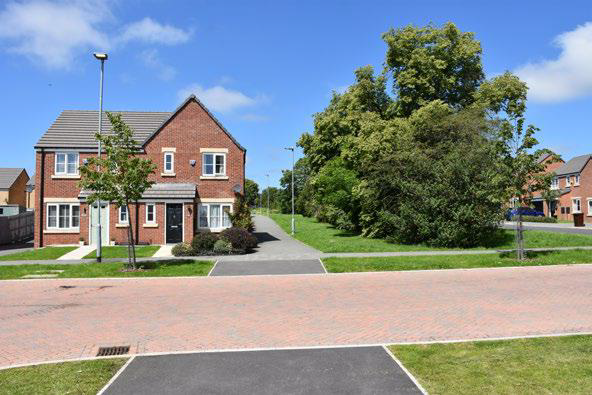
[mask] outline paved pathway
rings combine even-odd
[[[173,245],[162,245],[159,250],[157,250],[153,257],[158,258],[170,258],[174,255],[172,255],[172,251]]]
[[[592,332],[592,265],[374,273],[184,278],[86,279],[18,280],[0,282],[0,366],[95,356],[99,346],[130,345],[132,353],[228,349],[268,348],[390,343]]]
[[[96,250],[96,246],[92,245],[85,245],[77,248],[65,254],[58,258],[56,259],[59,260],[73,260],[82,259],[87,255],[95,250]]]

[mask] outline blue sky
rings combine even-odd
[[[282,170],[291,165],[289,153],[282,148],[293,144],[304,131],[312,131],[312,115],[326,107],[332,90],[340,90],[352,83],[354,69],[369,64],[381,70],[386,50],[380,35],[390,28],[413,24],[455,22],[461,30],[474,32],[482,44],[484,65],[488,77],[511,69],[522,76],[531,87],[527,121],[541,128],[538,138],[544,146],[555,150],[566,158],[592,152],[589,114],[592,107],[592,8],[587,1],[556,2],[528,1],[417,1],[413,2],[377,1],[199,1],[130,0],[121,1],[78,0],[74,1],[0,1],[0,113],[2,117],[0,167],[26,167],[31,176],[34,168],[33,145],[63,109],[95,109],[98,105],[98,64],[90,54],[96,50],[108,50],[110,58],[106,64],[105,109],[172,111],[189,92],[196,93],[248,151],[247,176],[266,186],[265,174],[270,173],[271,185],[277,185]]]

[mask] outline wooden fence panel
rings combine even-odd
[[[28,211],[26,212],[11,216],[4,216],[0,217],[0,244],[7,244],[25,241],[33,238],[34,226],[34,211]]]

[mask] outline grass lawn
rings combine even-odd
[[[126,246],[103,246],[102,251],[102,259],[113,258],[128,258],[128,250]],[[143,257],[149,257],[153,256],[155,252],[159,250],[160,246],[154,245],[148,246],[136,246],[136,257],[140,258]],[[92,259],[96,258],[96,250],[83,257]]]
[[[96,394],[126,362],[125,358],[69,362],[54,364],[49,364],[0,370],[0,394],[28,395],[33,394]]]
[[[138,262],[139,266],[144,268],[144,271],[129,272],[122,272],[124,263],[90,263],[78,264],[26,265],[0,266],[0,280],[14,279],[18,279],[25,275],[36,275],[48,273],[53,273],[50,271],[63,270],[63,272],[59,272],[57,278],[84,278],[107,277],[161,277],[184,276],[206,276],[211,269],[214,263],[211,261],[197,261],[186,259],[178,260],[167,260],[143,262]]]
[[[490,341],[444,344],[391,346],[389,348],[430,394],[589,394],[592,387],[592,336],[569,336],[495,341]]]
[[[317,219],[296,215],[296,238],[301,241],[323,252],[388,252],[432,250],[445,250],[441,248],[436,248],[423,245],[409,245],[389,243],[382,239],[372,239],[363,237],[358,234],[337,229],[330,225],[316,221]],[[524,233],[525,246],[529,248],[540,248],[574,246],[592,246],[592,235],[554,233],[545,231],[527,230]],[[514,249],[514,231],[500,229],[498,236],[490,241],[485,245],[474,248],[483,249],[491,248],[498,249]],[[283,230],[290,234],[290,214],[271,213],[271,218],[278,223]]]
[[[358,258],[323,258],[323,262],[328,272],[335,273],[377,271],[424,270],[433,269],[453,269],[518,266],[540,266],[564,264],[592,263],[592,250],[566,250],[560,251],[527,252],[528,259],[521,261],[515,260],[515,253],[463,255],[429,256],[370,257]]]
[[[52,260],[56,259],[77,248],[78,247],[72,246],[68,247],[48,247],[36,249],[28,251],[17,252],[17,253],[5,255],[0,256],[0,261],[25,260]]]

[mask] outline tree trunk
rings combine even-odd
[[[522,214],[520,210],[519,209],[516,233],[517,251],[516,249],[517,255],[517,259],[519,260],[523,260],[524,258],[524,254],[523,233],[523,229]]]
[[[126,207],[128,215],[128,268],[135,270],[136,268],[136,261],[135,248],[133,234],[133,223],[131,219],[131,212],[129,207],[129,203],[126,202]]]

